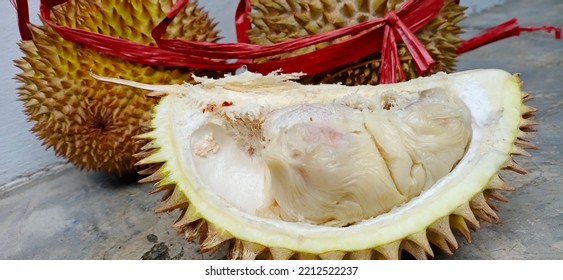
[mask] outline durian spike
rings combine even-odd
[[[207,222],[202,219],[198,221],[187,226],[184,232],[184,237],[187,241],[191,242],[196,241],[200,243],[204,240],[207,230]]]
[[[407,240],[411,241],[419,247],[423,249],[425,253],[425,255],[434,256],[434,254],[428,241],[427,236],[426,229],[411,235],[406,238]]]
[[[158,206],[155,210],[156,213],[170,212],[171,211],[180,208],[184,208],[188,207],[188,201],[184,194],[177,188],[174,188],[174,190],[172,190],[172,194],[166,199],[162,205]]]
[[[407,252],[412,255],[415,259],[420,260],[427,260],[428,258],[426,251],[421,247],[415,243],[409,240],[404,240],[401,244],[401,249]]]
[[[530,116],[537,112],[537,108],[532,107],[527,105],[523,105],[521,111],[523,116]]]
[[[498,223],[500,220],[493,209],[491,209],[490,205],[487,203],[483,193],[479,193],[470,201],[470,205],[471,209],[476,216],[481,219],[487,222],[494,223],[492,222]]]
[[[392,260],[396,260],[400,259],[400,252],[401,240],[400,240],[375,248],[374,250],[381,254],[385,259]]]
[[[464,218],[466,220],[465,221],[469,223],[469,227],[474,230],[479,228],[480,227],[479,223],[470,207],[469,203],[464,203],[459,207],[455,210],[453,214],[458,215]]]
[[[261,253],[267,248],[263,246],[252,242],[242,241],[237,239],[232,242],[230,248],[228,255],[228,259],[245,260],[253,260],[257,258]]]
[[[487,189],[493,190],[508,191],[513,191],[516,189],[515,188],[509,185],[497,174],[492,178],[487,187]]]
[[[540,124],[540,123],[532,119],[527,118],[523,118],[520,124],[520,129],[523,131],[530,132],[534,132],[538,130],[534,127]]]
[[[153,188],[153,189],[149,191],[149,194],[152,194],[163,191],[172,191],[175,187],[175,185],[169,184],[158,184],[158,185]]]
[[[504,169],[513,171],[520,174],[524,175],[528,173],[527,170],[526,170],[519,165],[510,157],[507,161],[503,166],[502,168]]]
[[[152,165],[147,168],[143,169],[138,172],[139,175],[151,175],[159,170],[162,166],[162,164],[156,164]]]
[[[181,230],[186,228],[188,225],[201,219],[202,217],[201,215],[197,210],[191,203],[184,211],[178,220],[174,223],[173,227],[177,228]]]
[[[218,230],[214,225],[208,222],[207,225],[207,235],[201,244],[201,252],[207,252],[211,253],[215,252],[222,247],[225,242],[232,239],[234,237],[229,233],[222,230]]]
[[[346,253],[347,252],[337,251],[334,251],[325,253],[319,255],[320,259],[325,260],[341,260],[345,257]]]
[[[458,244],[456,239],[452,232],[450,224],[450,216],[446,216],[441,218],[431,225],[427,230],[428,234],[428,238],[430,242],[437,246],[443,251],[451,255],[452,253],[451,249],[458,249]]]
[[[291,250],[283,248],[269,248],[271,254],[273,259],[278,260],[287,260],[291,258],[294,254],[295,253]]]
[[[519,132],[518,130],[518,136],[516,136],[520,139],[531,139],[535,137],[534,133],[529,132],[525,132],[520,130]]]
[[[528,141],[520,139],[516,139],[515,144],[516,145],[523,148],[527,149],[538,150],[539,148],[539,147]]]
[[[458,215],[450,215],[450,224],[452,228],[453,229],[454,229],[465,238],[467,242],[471,243],[471,239],[470,232],[465,219],[462,216]]]
[[[368,260],[372,259],[372,256],[374,251],[370,249],[364,249],[366,250],[355,251],[349,252],[345,258],[345,259],[356,260]]]
[[[529,153],[524,149],[516,145],[514,145],[511,151],[511,155],[517,155],[522,156],[531,157],[531,154]]]
[[[293,255],[293,259],[294,258],[298,260],[319,260],[319,259],[318,255],[312,254],[311,253],[297,252],[297,253]]]
[[[144,183],[157,182],[165,178],[165,175],[160,172],[160,170],[156,170],[158,171],[154,171],[150,176],[145,177],[142,179],[138,181],[138,182],[142,184]]]
[[[484,191],[485,196],[488,198],[494,199],[501,202],[508,202],[509,200],[509,199],[498,191],[496,190],[490,189],[488,189]]]

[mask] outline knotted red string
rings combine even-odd
[[[249,43],[247,32],[251,25],[249,15],[251,7],[250,0],[241,0],[238,5],[235,18],[238,43],[213,43],[161,38],[174,18],[189,1],[179,0],[152,33],[158,47],[144,45],[127,40],[75,28],[60,26],[50,19],[51,8],[68,0],[41,0],[40,15],[42,19],[66,40],[78,43],[103,53],[146,65],[159,66],[187,67],[228,71],[233,71],[245,64],[250,71],[265,73],[277,70],[284,72],[303,72],[307,74],[318,74],[341,66],[377,52],[381,52],[380,83],[391,83],[406,78],[401,66],[396,44],[401,40],[409,51],[418,70],[421,75],[431,69],[435,63],[430,55],[413,33],[431,21],[439,12],[443,4],[443,0],[407,0],[398,11],[389,11],[385,17],[338,29],[330,32],[308,36],[270,45],[258,45]],[[517,36],[523,31],[543,30],[555,33],[556,38],[561,39],[561,29],[553,26],[533,27],[519,27],[515,19],[492,28],[472,39],[466,41],[458,48],[461,53],[506,37]],[[31,34],[26,26],[29,21],[27,0],[10,0],[18,10],[18,22],[22,39],[27,40],[31,39]],[[308,46],[312,46],[323,42],[331,42],[328,46],[309,53],[254,64],[253,59],[276,56]],[[350,38],[337,42],[331,41],[345,36]],[[232,58],[236,62],[225,62]]]
[[[513,18],[501,24],[487,29],[476,36],[461,43],[458,48],[458,53],[462,53],[467,52],[487,44],[509,37],[519,36],[521,32],[529,32],[540,31],[553,32],[555,36],[555,39],[561,39],[561,28],[549,25],[537,27],[520,27],[516,18]]]
[[[382,62],[380,69],[380,83],[384,84],[389,83],[393,83],[399,80],[401,81],[406,79],[401,63],[397,48],[396,33],[400,36],[412,56],[420,75],[421,74],[425,73],[435,65],[435,62],[422,44],[414,34],[401,20],[394,11],[388,11],[384,19],[387,24],[385,26],[383,38],[383,44],[381,52]],[[399,73],[399,79],[395,76]]]
[[[404,41],[421,73],[426,72],[434,62],[426,50],[413,33],[425,25],[437,15],[443,4],[443,0],[409,0],[403,4],[399,10],[382,19],[376,19],[325,33],[308,36],[270,45],[258,45],[248,43],[247,31],[250,27],[249,11],[251,6],[249,0],[241,0],[238,6],[235,20],[237,28],[237,43],[213,43],[161,38],[174,18],[189,1],[181,0],[176,3],[159,25],[155,27],[152,34],[159,47],[149,46],[85,30],[58,25],[51,20],[51,9],[67,0],[41,0],[40,15],[43,20],[65,39],[107,54],[143,64],[157,66],[188,67],[232,71],[246,65],[249,70],[262,73],[278,70],[285,72],[303,72],[307,74],[317,74],[346,64],[382,50],[395,50],[394,55],[383,55],[382,61],[383,69],[390,68],[393,72],[400,67],[396,52],[396,44],[400,40]],[[351,39],[341,41],[307,54],[259,63],[253,63],[252,59],[269,57],[293,51],[301,48],[335,40],[344,36],[351,36]],[[389,75],[384,69],[382,73],[384,82],[394,82],[397,77],[393,74]],[[384,41],[382,27],[390,25],[386,29],[388,35]],[[225,62],[233,58],[236,62]]]
[[[277,70],[284,72],[303,72],[307,74],[317,74],[338,67],[379,51],[384,48],[396,50],[397,39],[383,40],[382,26],[388,26],[388,22],[392,22],[393,33],[397,33],[401,39],[413,53],[413,58],[420,72],[424,73],[428,71],[434,63],[430,55],[416,37],[413,32],[424,26],[438,14],[443,4],[443,0],[410,0],[404,3],[397,13],[393,12],[388,16],[335,30],[330,32],[303,37],[271,45],[262,45],[248,44],[247,30],[251,27],[248,15],[251,3],[247,0],[242,0],[237,8],[236,18],[238,43],[206,43],[175,39],[162,38],[168,26],[181,8],[188,3],[188,0],[180,0],[171,10],[166,17],[154,30],[152,34],[159,47],[179,53],[187,53],[196,56],[225,59],[238,59],[239,64],[243,59],[248,69],[255,72],[266,73]],[[329,46],[306,54],[279,59],[257,64],[247,60],[278,55],[320,43],[334,40],[345,36],[351,36],[351,38],[337,43],[331,43]],[[382,58],[382,65],[393,65],[390,69],[396,69],[397,62],[387,60],[395,55]],[[389,75],[383,72],[385,82],[392,82],[396,81],[394,74],[388,79]]]

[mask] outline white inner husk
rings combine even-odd
[[[163,88],[169,94],[160,101],[153,121],[154,131],[148,134],[161,149],[144,161],[167,161],[165,166],[170,176],[166,179],[177,184],[205,219],[240,239],[248,240],[271,247],[282,247],[316,253],[338,250],[360,250],[386,244],[424,229],[438,219],[449,214],[482,190],[507,159],[517,133],[521,116],[521,99],[518,79],[501,70],[476,70],[449,75],[441,74],[393,85],[346,87],[338,85],[304,86],[286,80],[295,76],[272,74],[264,77],[247,72],[240,75],[217,80],[200,79],[201,85],[172,86]],[[277,109],[306,103],[339,105],[348,102],[354,104],[369,104],[368,100],[381,107],[389,94],[399,92],[415,93],[426,92],[446,92],[459,96],[471,114],[471,139],[463,157],[452,171],[417,196],[387,212],[346,227],[317,226],[306,222],[289,222],[257,216],[256,212],[270,196],[265,188],[271,178],[260,156],[261,142],[244,135],[254,135],[257,126],[253,123],[246,123],[235,130],[244,132],[234,137],[221,119],[251,118],[260,119],[264,112],[271,112]]]

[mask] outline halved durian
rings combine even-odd
[[[497,174],[503,168],[525,173],[512,159],[512,155],[529,155],[523,148],[537,148],[527,141],[536,123],[529,119],[536,110],[522,103],[530,97],[522,92],[519,77],[500,70],[474,70],[447,75],[443,73],[398,84],[372,86],[304,85],[291,81],[300,75],[273,73],[265,76],[248,72],[216,80],[199,78],[197,85],[153,86],[117,81],[155,91],[152,96],[162,97],[153,114],[152,131],[138,137],[146,140],[139,165],[151,165],[143,174],[152,174],[141,182],[158,181],[154,192],[165,191],[164,202],[156,211],[165,212],[180,209],[182,214],[174,226],[190,241],[199,240],[202,251],[213,251],[229,243],[229,257],[235,259],[287,259],[291,258],[352,259],[398,259],[403,249],[420,260],[434,255],[430,243],[449,254],[458,246],[452,228],[470,241],[469,230],[480,227],[476,217],[490,222],[498,220],[492,200],[507,200],[500,192],[512,190]]]

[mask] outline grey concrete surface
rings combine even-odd
[[[152,210],[158,204],[159,196],[147,194],[151,186],[138,184],[103,173],[83,172],[70,168],[57,174],[38,178],[32,183],[0,193],[0,259],[140,259],[144,256],[187,259],[220,259],[225,257],[224,251],[209,255],[199,253],[195,245],[186,243],[170,226],[178,213],[155,215]],[[540,124],[535,142],[542,149],[532,152],[533,158],[516,158],[530,173],[525,176],[508,173],[502,174],[517,190],[509,195],[510,203],[498,204],[501,222],[497,224],[482,223],[480,229],[472,233],[472,243],[468,244],[459,237],[460,248],[455,251],[453,256],[437,255],[438,259],[563,259],[563,189],[561,185],[563,163],[561,159],[563,128],[563,41],[554,41],[553,34],[537,33],[524,33],[518,38],[507,39],[460,56],[458,70],[481,68],[498,68],[521,74],[525,90],[536,96],[529,104],[538,108],[537,118]],[[507,3],[472,15],[463,22],[469,37],[490,26],[514,17],[518,17],[522,26],[531,26],[549,24],[563,26],[563,2],[556,0],[535,1],[533,5],[524,0],[512,0]]]

